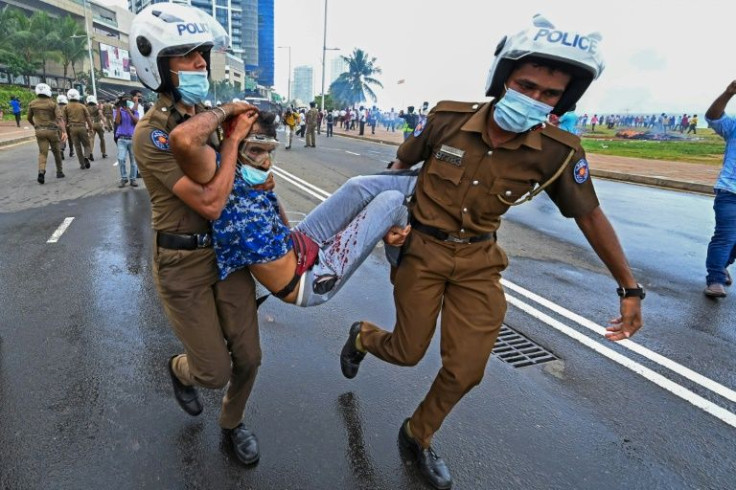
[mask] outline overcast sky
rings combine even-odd
[[[432,105],[443,99],[483,101],[486,78],[495,47],[501,38],[528,26],[534,13],[541,13],[558,27],[587,33],[597,31],[604,37],[601,46],[606,62],[606,69],[578,105],[578,112],[645,112],[704,113],[712,101],[736,75],[733,26],[736,21],[736,2],[732,0],[585,0],[532,0],[501,2],[474,0],[431,1],[425,0],[327,0],[327,48],[336,47],[341,51],[327,51],[327,78],[330,74],[329,59],[336,54],[350,54],[356,46],[376,58],[384,88],[377,90],[379,107],[419,105],[426,100]],[[314,92],[320,93],[325,0],[275,0],[275,46],[291,46],[291,66],[312,65],[314,69]],[[275,49],[275,89],[286,96],[288,75],[288,49]],[[102,3],[125,5],[123,0],[96,0]]]

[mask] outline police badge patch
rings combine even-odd
[[[447,145],[441,145],[440,150],[435,153],[435,158],[438,160],[444,161],[457,166],[461,165],[464,154],[464,151]]]
[[[413,137],[418,137],[422,132],[424,128],[425,124],[425,120],[421,119],[420,119],[413,133]]]
[[[151,139],[153,143],[158,149],[163,150],[169,150],[170,148],[169,141],[169,137],[167,133],[158,129],[156,129],[151,132]]]
[[[585,158],[581,158],[575,165],[573,170],[574,174],[574,178],[577,183],[581,184],[587,181],[589,177],[589,166],[587,161]]]

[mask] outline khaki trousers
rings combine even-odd
[[[60,142],[59,132],[58,129],[36,129],[35,134],[39,148],[38,167],[38,173],[46,173],[46,167],[49,148],[51,150],[55,160],[56,168],[57,172],[62,172],[62,164]]]
[[[91,153],[90,143],[86,126],[78,125],[80,126],[73,126],[68,129],[69,136],[71,140],[70,144],[74,149],[80,165],[80,167],[84,168],[84,161]]]
[[[94,132],[90,139],[90,154],[94,153],[95,140],[94,133],[99,137],[101,153],[106,156],[107,153],[106,148],[106,144],[104,134],[104,129],[101,123],[94,123],[93,128]]]
[[[498,335],[506,310],[506,301],[500,282],[500,274],[509,263],[503,250],[493,241],[464,244],[442,242],[414,230],[396,272],[394,294],[396,310],[396,322],[393,332],[387,332],[368,322],[362,322],[360,340],[367,351],[384,361],[403,366],[412,366],[419,362],[424,355],[432,339],[441,309],[441,351],[442,365],[429,391],[411,418],[411,431],[424,448],[430,445],[432,437],[457,402],[482,380],[486,364]]]
[[[191,251],[162,249],[154,245],[153,269],[154,279],[166,313],[177,336],[184,345],[185,354],[176,357],[173,364],[174,373],[184,384],[216,389],[227,386],[218,423],[223,428],[230,429],[235,427],[242,421],[246,403],[251,392],[261,360],[261,351],[256,310],[254,281],[248,270],[235,271],[222,281],[218,280],[214,251],[210,248]]]
[[[306,130],[306,140],[305,144],[306,146],[315,147],[316,145],[316,125],[307,125]]]

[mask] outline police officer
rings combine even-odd
[[[38,167],[37,182],[44,185],[48,152],[51,148],[55,161],[57,178],[65,177],[62,166],[62,157],[60,145],[60,130],[62,141],[66,139],[61,113],[56,102],[53,100],[50,86],[44,83],[39,83],[35,88],[36,98],[29,105],[27,117],[28,122],[34,127],[37,143],[39,148]]]
[[[395,276],[396,323],[392,333],[365,321],[353,324],[340,357],[344,376],[354,378],[367,351],[388,363],[413,366],[423,357],[433,335],[441,311],[441,335],[442,366],[424,400],[401,426],[398,442],[416,458],[418,469],[434,488],[450,488],[453,482],[447,465],[431,447],[432,438],[456,403],[481,380],[506,311],[506,303],[499,277],[509,261],[495,240],[501,217],[513,204],[522,203],[544,189],[564,216],[572,217],[618,283],[618,289],[612,288],[620,297],[620,315],[607,329],[608,340],[628,339],[642,326],[641,301],[645,293],[633,276],[614,231],[598,204],[584,152],[577,137],[545,123],[549,113],[562,114],[572,109],[592,81],[599,76],[604,66],[598,47],[599,36],[556,30],[548,21],[535,16],[535,26],[501,41],[487,81],[486,95],[496,98],[488,103],[440,102],[429,114],[425,127],[416,129],[400,147],[391,168],[404,169],[424,160],[410,207],[412,229]]]
[[[64,153],[67,146],[68,136],[68,132],[66,128],[62,131],[60,127],[59,132],[61,157],[64,161],[65,159]],[[57,97],[57,103],[61,116],[61,120],[63,121],[64,108],[68,104],[68,100],[66,96],[60,93]]]
[[[219,157],[208,145],[196,164],[211,171],[203,186],[186,177],[169,146],[169,136],[179,123],[205,109],[201,104],[209,91],[210,49],[227,47],[229,40],[223,28],[211,17],[196,8],[170,3],[161,3],[144,8],[133,21],[130,36],[130,53],[142,83],[159,94],[157,102],[136,125],[133,141],[134,155],[150,196],[155,240],[153,248],[153,275],[165,312],[184,348],[184,353],[170,357],[167,366],[177,402],[189,415],[197,416],[203,409],[196,387],[218,389],[227,386],[218,422],[237,457],[243,464],[253,464],[260,458],[256,435],[243,424],[244,410],[256,377],[261,358],[253,278],[247,270],[240,270],[219,281],[208,221],[219,216],[228,198],[234,179],[238,140],[243,138],[257,116],[255,108],[245,103],[224,104],[197,119],[196,130],[181,136],[207,142],[225,118],[236,116],[231,135],[220,146]]]
[[[81,101],[80,93],[75,89],[71,89],[67,91],[67,98],[70,102],[64,109],[64,119],[67,126],[70,138],[78,159],[81,169],[90,169],[90,161],[85,155],[91,156],[91,150],[89,140],[89,136],[92,132],[93,124],[87,109]]]
[[[88,110],[93,123],[93,132],[90,138],[90,152],[89,160],[94,161],[93,155],[95,143],[95,133],[99,137],[100,143],[100,148],[103,159],[107,157],[106,150],[106,145],[104,135],[103,118],[103,114],[102,110],[99,106],[96,97],[92,95],[88,95],[86,101]]]
[[[102,107],[103,123],[105,131],[112,132],[113,130],[113,124],[114,117],[113,110],[113,106],[110,101],[106,99],[107,100],[103,100]]]
[[[316,131],[318,122],[318,118],[319,112],[316,108],[316,102],[310,102],[310,108],[306,115],[306,142],[305,147],[316,147]]]

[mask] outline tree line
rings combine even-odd
[[[13,77],[23,76],[25,85],[30,86],[30,77],[41,72],[42,81],[46,83],[48,62],[57,62],[63,67],[63,76],[67,79],[70,67],[75,80],[85,78],[86,74],[77,72],[77,66],[88,56],[87,37],[84,27],[67,14],[64,18],[55,18],[39,10],[29,16],[26,11],[5,5],[0,12],[0,67]]]

